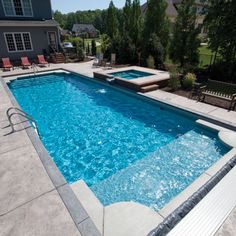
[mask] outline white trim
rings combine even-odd
[[[29,52],[33,51],[33,46],[30,32],[4,32],[4,36],[5,42],[8,52],[9,53],[14,53],[25,52]],[[13,39],[15,47],[16,50],[14,51],[9,51],[8,45],[6,37],[6,34],[11,34],[13,35]],[[23,42],[23,46],[24,50],[17,50],[17,47],[14,34],[21,34],[22,42]],[[25,44],[23,36],[23,34],[28,34],[29,36],[31,46],[31,50],[26,50],[25,48]]]
[[[23,5],[23,0],[20,0],[21,2],[22,9],[23,15],[16,15],[15,7],[13,1],[14,0],[10,0],[11,2],[12,8],[14,12],[14,14],[12,15],[7,14],[5,8],[4,4],[4,0],[1,0],[5,16],[14,17],[33,17],[34,15],[33,11],[32,4],[31,0],[29,0],[31,11],[31,15],[25,15],[25,13]]]

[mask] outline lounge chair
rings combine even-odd
[[[12,64],[11,63],[9,58],[2,58],[3,67],[4,71],[10,71],[11,67],[12,68],[14,69]]]
[[[44,55],[39,55],[37,56],[38,60],[38,65],[41,67],[49,66],[49,63],[45,60]]]
[[[29,69],[31,67],[31,63],[29,62],[28,57],[21,57],[21,64],[24,70],[25,69]]]

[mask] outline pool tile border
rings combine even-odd
[[[51,158],[48,153],[46,149],[37,135],[35,131],[32,127],[28,128],[30,124],[27,121],[22,124],[25,129],[28,136],[40,159],[44,167],[56,190],[60,196],[62,200],[74,222],[78,230],[82,236],[102,236],[94,224],[85,210],[81,203],[76,196],[70,186],[60,172],[56,165]],[[21,108],[16,100],[10,91],[6,83],[2,77],[0,77],[0,82],[5,90],[13,106],[16,107]],[[23,119],[20,117],[21,121]]]

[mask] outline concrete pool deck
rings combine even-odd
[[[7,118],[5,113],[8,108],[14,105],[5,90],[4,86],[0,83],[0,182],[1,186],[0,197],[0,228],[1,235],[99,235],[106,234],[95,231],[100,227],[95,227],[86,211],[81,207],[81,214],[76,216],[71,213],[71,207],[68,203],[68,197],[66,193],[71,191],[70,186],[62,180],[56,184],[52,176],[49,175],[43,164],[39,153],[32,142],[26,130],[23,130],[10,135],[3,136],[9,132],[9,128],[5,128],[8,124]],[[230,111],[203,103],[198,102],[176,95],[159,90],[144,94],[148,97],[169,103],[188,110],[206,115],[232,126],[236,127],[236,112]],[[71,71],[91,77],[94,71],[102,71],[97,68],[92,68],[92,62],[87,63],[50,65],[52,66],[46,69],[63,69]],[[236,222],[235,214],[232,211],[232,214],[226,223],[227,227],[223,225],[220,232],[226,232],[226,228],[230,228],[230,222]],[[0,76],[13,76],[20,72],[26,74],[30,70],[15,70],[15,71],[0,73]],[[149,226],[143,221],[140,228],[148,226],[151,230],[156,227],[153,225]],[[158,218],[155,223],[156,226],[161,222],[163,218]],[[122,227],[119,222],[115,220],[116,225],[118,228]],[[202,186],[201,178],[199,179],[197,186]],[[140,234],[136,230],[135,235],[144,235],[139,230]],[[74,206],[80,208],[76,202]],[[4,78],[6,82],[10,78]],[[46,71],[43,68],[39,71]],[[69,201],[74,200],[69,197]],[[112,213],[115,219],[115,213]],[[119,235],[128,235],[123,233]]]

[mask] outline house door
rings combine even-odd
[[[53,50],[57,51],[58,47],[57,42],[56,32],[48,32],[48,38],[49,44]]]

